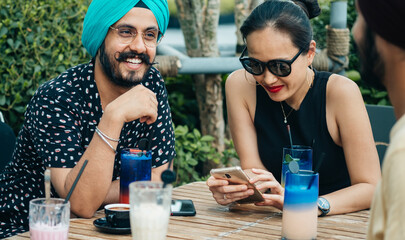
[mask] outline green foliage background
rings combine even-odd
[[[68,68],[82,62],[88,61],[89,57],[81,44],[82,22],[90,0],[67,0],[63,1],[43,0],[1,0],[0,5],[0,51],[1,55],[0,76],[0,108],[9,124],[17,132],[22,123],[26,105],[40,84],[55,77]]]

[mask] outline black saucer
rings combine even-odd
[[[119,234],[126,234],[131,233],[131,229],[130,227],[124,228],[113,227],[107,222],[105,217],[101,218],[100,218],[93,221],[94,226],[96,226],[100,231],[108,233]]]

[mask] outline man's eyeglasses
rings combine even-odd
[[[121,42],[125,44],[129,44],[130,43],[135,39],[138,34],[138,32],[135,28],[126,26],[121,26],[117,28],[110,26],[110,29],[112,29],[116,31],[118,35]],[[163,34],[157,29],[151,29],[144,32],[141,32],[143,41],[146,46],[151,47],[156,47],[160,42],[163,37]]]
[[[287,60],[279,59],[271,60],[266,63],[256,59],[245,56],[244,55],[246,52],[247,48],[245,47],[239,59],[242,65],[245,69],[248,72],[254,75],[261,75],[265,71],[265,67],[267,67],[270,72],[276,76],[283,77],[284,77],[288,76],[291,72],[291,66],[292,64],[298,57],[303,51],[305,49],[301,49],[291,60]]]

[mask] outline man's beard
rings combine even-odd
[[[365,83],[374,88],[380,90],[386,90],[382,82],[384,78],[385,72],[385,68],[384,63],[381,57],[376,48],[375,41],[375,35],[370,28],[366,25],[365,32],[365,36],[362,43],[358,43],[358,50],[360,58],[361,70],[360,75],[361,73],[361,78]]]
[[[100,47],[100,52],[99,59],[104,72],[110,81],[114,83],[115,85],[127,88],[135,86],[142,82],[145,77],[153,64],[150,60],[149,56],[145,54],[139,54],[132,52],[116,52],[113,57],[114,59],[108,56],[105,50],[105,46],[104,41]],[[120,71],[118,66],[120,62],[125,62],[129,58],[133,58],[137,57],[142,60],[142,62],[147,64],[148,68],[145,71],[142,77],[137,76],[137,71],[130,71],[125,78]]]

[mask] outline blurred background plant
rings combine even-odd
[[[195,181],[203,181],[208,178],[209,174],[203,167],[205,162],[211,161],[217,164],[225,166],[229,164],[231,160],[237,158],[237,156],[232,140],[226,140],[226,148],[222,153],[218,153],[216,149],[212,145],[212,143],[215,139],[210,135],[202,136],[200,132],[197,128],[190,130],[188,126],[184,125],[175,126],[175,131],[176,141],[175,145],[176,149],[176,158],[174,162],[174,169],[177,174],[176,186]]]
[[[82,21],[86,11],[89,0],[68,0],[60,2],[35,0],[30,1],[18,0],[1,0],[0,5],[0,50],[1,54],[0,77],[0,109],[3,113],[8,124],[17,132],[21,126],[26,105],[40,84],[56,76],[70,67],[80,62],[84,62],[89,60],[86,50],[82,47],[80,39],[82,28]]]
[[[18,133],[24,119],[23,114],[27,104],[39,85],[57,76],[67,69],[80,63],[88,62],[90,58],[81,43],[82,24],[88,6],[91,0],[69,0],[63,1],[41,0],[0,0],[0,110],[4,115],[6,122]],[[180,74],[177,78],[165,78],[169,95],[169,101],[172,109],[173,121],[176,126],[176,145],[177,157],[173,165],[178,172],[179,184],[205,179],[207,172],[201,168],[201,163],[205,161],[214,161],[223,165],[235,164],[234,160],[237,156],[231,140],[225,138],[226,148],[222,153],[215,152],[210,144],[214,140],[210,136],[201,136],[198,109],[195,96],[195,90],[190,76]],[[350,63],[347,75],[359,85],[366,103],[386,105],[390,104],[385,91],[380,91],[364,86],[358,73],[359,65],[356,50],[352,43],[349,57]],[[319,48],[323,48],[325,44],[325,26],[329,23],[330,1],[326,0],[319,0],[323,13],[312,21],[315,39]],[[221,15],[232,17],[234,9],[234,0],[221,0]],[[353,0],[348,0],[348,27],[351,28],[356,17],[356,13]],[[173,0],[168,0],[171,16],[176,17],[176,7]],[[228,75],[223,75],[223,83]],[[226,120],[226,111],[224,113]]]

